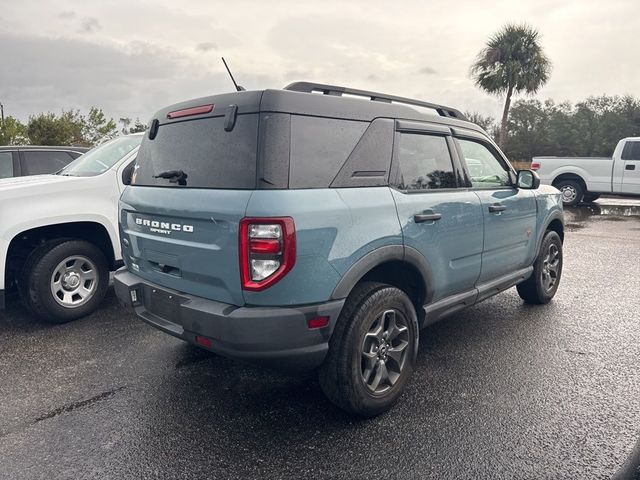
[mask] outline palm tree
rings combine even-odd
[[[500,146],[504,148],[507,135],[507,123],[511,100],[513,94],[523,92],[530,94],[536,93],[548,80],[551,70],[551,63],[544,53],[539,42],[540,36],[537,30],[528,25],[507,24],[500,31],[493,35],[478,55],[470,70],[471,76],[477,86],[491,94],[497,95],[506,94],[500,129],[499,142]]]

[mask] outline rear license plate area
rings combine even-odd
[[[149,312],[161,318],[174,321],[178,319],[179,307],[179,299],[176,295],[157,289],[151,289],[150,294],[146,303],[146,307]]]

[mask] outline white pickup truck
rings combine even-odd
[[[5,307],[5,292],[17,289],[23,304],[41,319],[56,323],[63,323],[88,314],[99,306],[108,288],[109,272],[116,269],[121,261],[117,214],[118,200],[123,189],[130,181],[138,148],[142,139],[142,133],[116,138],[92,150],[70,163],[56,174],[13,178],[0,180],[0,285],[0,310]]]
[[[589,202],[596,200],[603,193],[618,195],[640,196],[640,137],[630,137],[619,140],[612,157],[562,157],[544,156],[532,158],[531,170],[537,171],[542,183],[553,185],[562,192],[562,199],[565,206],[574,206],[582,201]]]

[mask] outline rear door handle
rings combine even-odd
[[[626,170],[635,170],[635,164],[627,164],[625,167]]]
[[[436,221],[441,219],[442,218],[442,214],[438,213],[433,213],[429,214],[418,214],[414,215],[414,219],[415,223],[421,223],[429,221]]]
[[[498,203],[491,205],[487,208],[489,208],[489,212],[493,213],[505,211],[507,208],[506,206]]]

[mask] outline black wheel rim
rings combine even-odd
[[[546,292],[552,291],[557,284],[561,263],[561,259],[559,247],[555,243],[551,243],[544,256],[541,271],[541,283]]]
[[[388,309],[376,316],[364,337],[361,350],[361,376],[364,383],[371,393],[377,394],[384,394],[396,384],[402,373],[407,363],[410,332],[408,326],[408,321],[403,313],[394,309]]]

